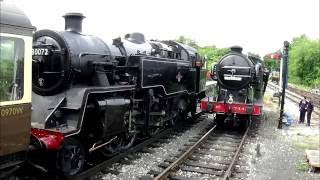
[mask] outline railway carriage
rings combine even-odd
[[[31,70],[32,58],[31,54],[32,46],[32,34],[35,29],[31,24],[27,16],[20,10],[14,6],[0,1],[0,179],[7,177],[17,170],[25,162],[30,139],[31,101]]]

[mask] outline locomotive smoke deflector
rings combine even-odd
[[[81,33],[82,31],[82,20],[86,17],[83,14],[79,13],[68,13],[63,16],[65,19],[65,29],[66,31],[70,31],[78,33]]]

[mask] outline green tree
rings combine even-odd
[[[290,47],[289,56],[289,82],[297,84],[300,84],[311,87],[320,87],[320,45],[319,40],[312,40],[304,35],[299,36],[293,39]]]
[[[201,54],[199,55],[206,56],[207,60],[207,69],[210,70],[212,65],[213,64],[220,60],[223,56],[230,52],[229,48],[218,48],[215,46],[205,46],[207,47],[203,47],[199,48],[199,52]]]
[[[209,70],[211,69],[211,65],[215,63],[223,56],[230,52],[229,48],[218,48],[215,46],[210,46],[200,47],[197,43],[197,42],[191,39],[184,36],[179,36],[176,40],[176,41],[181,43],[186,44],[197,49],[200,55],[207,58],[207,69]]]
[[[200,47],[197,43],[197,42],[189,38],[187,38],[183,36],[179,36],[176,40],[178,42],[184,44],[186,44],[196,49],[199,49]]]
[[[8,41],[2,40],[4,41],[0,41],[0,101],[5,101],[9,99],[10,88],[12,84],[14,76],[14,60],[13,62],[14,56],[14,42],[12,41]]]

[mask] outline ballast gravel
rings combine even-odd
[[[114,174],[110,173],[106,174],[102,174],[98,176],[98,179],[111,180],[126,180],[139,179],[139,177],[144,176],[151,170],[157,171],[161,172],[162,169],[157,166],[162,163],[163,163],[165,159],[171,159],[175,155],[179,153],[178,150],[184,147],[184,144],[188,143],[190,139],[196,136],[200,133],[211,124],[213,120],[212,117],[208,117],[196,124],[191,128],[183,133],[183,134],[178,136],[176,135],[170,138],[168,143],[163,143],[160,147],[154,148],[150,148],[153,153],[136,153],[139,157],[138,159],[132,160],[130,164],[125,164],[115,163],[110,169],[113,171],[119,172],[119,174]]]
[[[265,180],[271,179],[288,180],[311,180],[320,179],[320,174],[311,172],[298,170],[299,162],[306,162],[304,149],[298,148],[294,145],[294,136],[302,136],[319,135],[319,117],[313,115],[311,123],[311,127],[306,127],[305,124],[297,124],[296,122],[299,117],[299,111],[297,105],[286,98],[285,111],[291,114],[291,115],[295,121],[290,127],[284,125],[282,130],[277,129],[279,117],[279,108],[276,103],[265,105],[264,111],[266,117],[260,124],[254,136],[248,139],[244,148],[242,158],[246,160],[245,167],[248,172],[244,179],[254,180],[258,179]]]

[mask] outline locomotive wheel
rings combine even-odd
[[[152,137],[159,133],[160,129],[160,127],[149,127],[148,133],[150,134],[148,135]]]
[[[226,117],[223,115],[217,114],[216,117],[215,121],[216,121],[218,127],[222,129],[225,128],[226,123],[225,122]]]
[[[178,114],[178,112],[174,111],[175,112],[171,114],[173,114],[172,117],[173,118],[170,118],[169,122],[169,126],[173,126],[177,124],[179,122],[180,118]]]
[[[125,118],[124,125],[127,130],[127,131],[123,136],[121,147],[122,145],[121,150],[126,150],[131,147],[134,143],[136,139],[137,135],[137,131],[136,127],[134,123],[135,122],[133,118],[131,126],[131,131],[129,131],[129,114],[130,114],[128,110],[128,116]]]
[[[245,130],[250,126],[251,122],[251,117],[249,114],[248,117],[244,118],[243,123],[243,130]]]
[[[137,133],[135,132],[127,132],[124,136],[121,146],[121,150],[126,150],[130,148],[134,143],[136,139],[137,135]]]
[[[158,119],[155,119],[153,120],[157,122],[155,122],[150,121],[153,123],[149,125],[147,132],[150,137],[152,137],[159,133],[160,131],[162,126],[161,125],[161,124]]]
[[[80,172],[83,168],[85,164],[85,151],[81,143],[75,139],[73,138],[69,138],[64,141],[64,142],[58,153],[58,164],[63,175],[67,176],[71,176],[76,174]]]
[[[174,117],[170,119],[169,124],[170,126],[174,126],[178,123],[179,119],[178,117]]]

